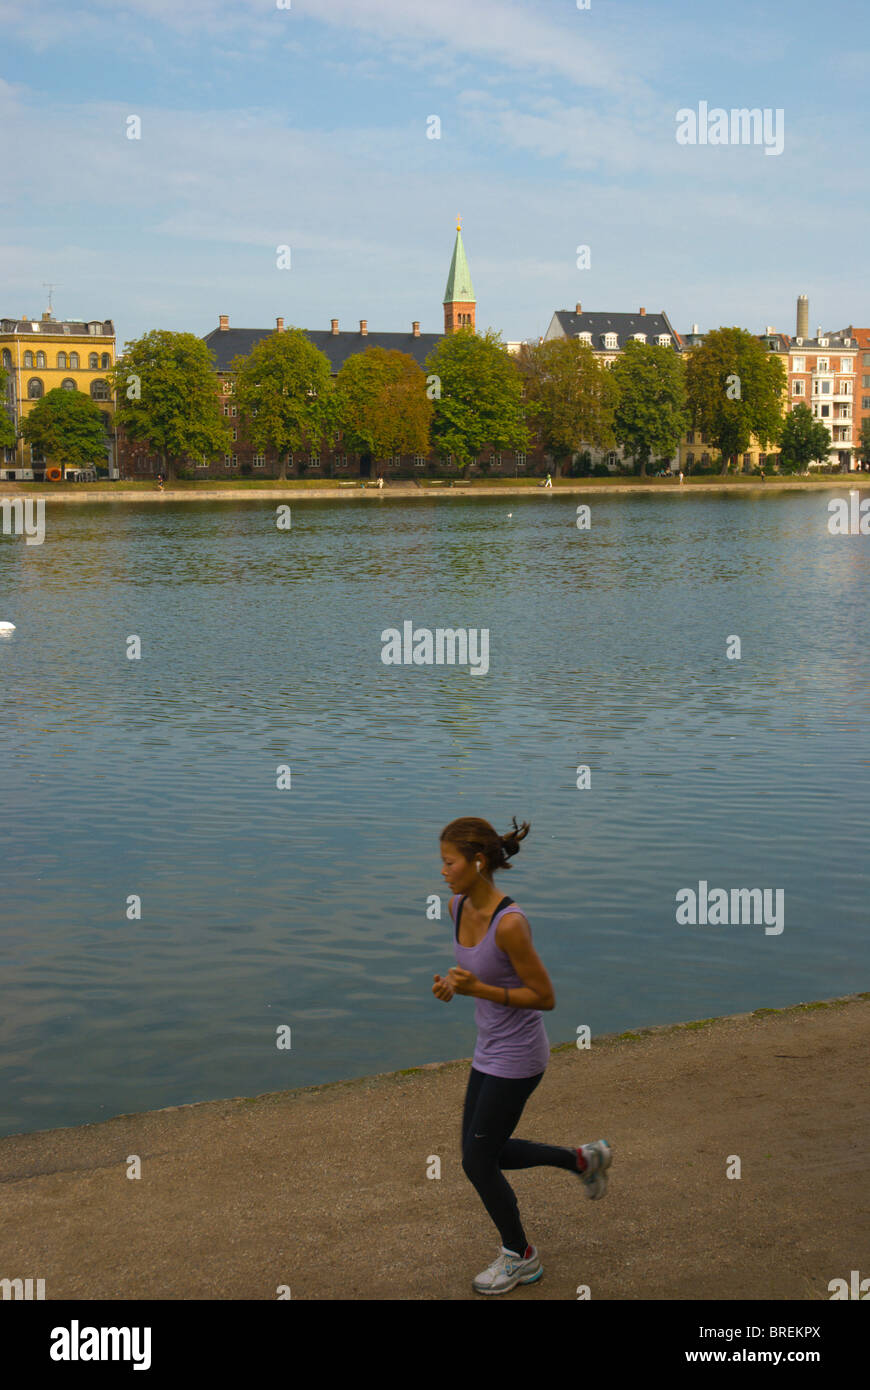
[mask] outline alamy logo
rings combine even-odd
[[[73,1319],[69,1327],[57,1326],[51,1330],[52,1342],[49,1349],[49,1356],[56,1361],[132,1361],[134,1370],[148,1370],[151,1365],[151,1327],[140,1328],[80,1326],[78,1320]]]
[[[676,895],[677,906],[676,923],[694,925],[765,924],[765,934],[779,935],[784,929],[784,889],[733,888],[729,891],[720,887],[708,890],[707,881],[699,881],[697,894],[693,888],[681,888]],[[776,909],[773,913],[774,892]]]
[[[388,665],[470,665],[470,675],[479,676],[489,671],[489,629],[438,629],[414,628],[412,620],[404,620],[402,633],[396,628],[385,629],[381,634],[382,649],[381,661]]]
[[[736,108],[728,111],[723,108],[708,109],[708,102],[700,101],[697,113],[692,108],[683,108],[676,113],[677,129],[675,134],[676,142],[685,145],[765,144],[765,155],[780,155],[784,147],[784,109]]]
[[[832,499],[828,504],[829,518],[826,526],[831,535],[870,535],[870,495],[862,501],[858,490],[853,488],[849,493],[849,504],[842,498]]]
[[[10,1279],[4,1277],[0,1282],[0,1289],[4,1300],[14,1299],[19,1300],[34,1300],[33,1285],[36,1284],[35,1300],[45,1300],[45,1279],[21,1278]]]
[[[2,532],[6,535],[26,535],[26,545],[43,544],[45,532],[45,498],[2,498],[0,502],[0,512],[2,512]],[[34,504],[36,508],[36,519],[34,522]]]
[[[831,1280],[828,1285],[832,1300],[870,1300],[870,1278],[861,1279],[859,1270],[851,1270],[848,1284],[845,1278],[836,1278]]]

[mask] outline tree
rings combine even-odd
[[[619,392],[613,421],[616,439],[644,476],[652,456],[670,460],[677,451],[680,440],[687,428],[688,416],[684,365],[679,355],[670,348],[629,340],[609,371]]]
[[[175,477],[175,459],[211,457],[225,451],[230,437],[228,423],[221,418],[214,359],[207,345],[193,334],[154,329],[137,340],[125,343],[125,350],[109,374],[117,401],[115,421],[132,440],[146,442],[159,455],[165,475]]]
[[[870,416],[867,416],[862,422],[859,438],[858,453],[859,460],[865,465],[870,465]]]
[[[433,443],[443,457],[452,453],[460,470],[466,469],[485,448],[527,450],[531,438],[523,417],[521,377],[499,334],[491,329],[480,337],[468,326],[446,336],[426,359],[426,369],[433,381],[435,412],[432,424]]]
[[[783,424],[780,446],[780,469],[785,472],[804,472],[811,461],[827,459],[831,444],[831,437],[823,421],[816,421],[806,404],[799,402],[786,417]]]
[[[590,346],[575,338],[561,338],[535,344],[523,344],[516,360],[523,383],[523,397],[526,416],[532,425],[544,450],[553,457],[557,475],[561,472],[562,462],[588,445],[610,449],[615,442],[612,425],[616,389],[609,372],[597,360]]]
[[[427,394],[425,374],[413,357],[400,351],[372,347],[348,357],[338,373],[335,384],[341,430],[344,440],[352,451],[382,459],[393,454],[428,454],[430,447],[430,431],[434,408]]]
[[[778,442],[782,427],[782,405],[787,379],[781,362],[759,339],[741,328],[718,328],[707,334],[703,342],[691,348],[686,361],[686,385],[692,427],[700,430],[722,453],[722,474],[748,447],[753,435],[763,448]]]
[[[84,392],[54,388],[35,403],[31,411],[21,422],[21,436],[34,447],[41,451],[46,460],[59,464],[63,469],[84,467],[106,462],[106,432],[103,414]]]
[[[256,344],[248,356],[235,358],[230,366],[236,375],[235,398],[247,437],[259,452],[274,451],[280,458],[280,478],[286,478],[287,456],[297,451],[319,451],[324,440],[333,433],[336,418],[329,359],[318,349],[301,329],[292,328],[284,332],[271,334]]]
[[[14,423],[6,407],[8,375],[5,369],[0,364],[0,448],[13,447],[16,442],[16,436]]]

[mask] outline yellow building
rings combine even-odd
[[[117,476],[112,415],[114,407],[108,373],[115,360],[115,329],[112,321],[57,321],[48,310],[39,320],[0,318],[0,360],[8,376],[5,405],[18,433],[21,421],[47,392],[56,388],[85,391],[102,410],[106,427],[106,456],[93,460],[93,468],[108,468],[110,476]],[[0,450],[0,480],[42,480],[47,472],[52,476],[52,460],[43,458],[19,437],[15,447]]]

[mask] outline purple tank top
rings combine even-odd
[[[549,1063],[550,1046],[540,1010],[518,1008],[479,998],[475,1002],[475,1016],[478,1032],[472,1064],[476,1070],[490,1075],[514,1079],[528,1078],[544,1071]],[[509,989],[525,987],[523,981],[516,973],[507,954],[496,943],[497,922],[508,910],[526,916],[510,898],[504,898],[497,908],[484,937],[475,947],[464,947],[458,940],[459,921],[465,897],[456,902],[455,912],[454,947],[457,966],[470,971],[485,984]]]

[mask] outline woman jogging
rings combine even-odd
[[[463,1169],[480,1196],[503,1241],[497,1259],[473,1280],[473,1289],[484,1294],[499,1294],[541,1278],[543,1271],[537,1248],[527,1242],[514,1192],[501,1171],[546,1165],[562,1168],[580,1176],[591,1199],[604,1197],[612,1155],[608,1141],[600,1140],[571,1149],[511,1138],[526,1102],[542,1078],[549,1059],[549,1042],[540,1013],[556,1005],[551,981],[534,948],[527,917],[511,898],[502,896],[493,884],[492,873],[506,867],[530,829],[526,822],[501,837],[484,819],[465,818],[452,821],[441,834],[442,875],[454,894],[450,900],[457,965],[444,977],[434,975],[433,994],[447,1003],[455,994],[475,996],[478,1033],[465,1099],[462,1128]]]

